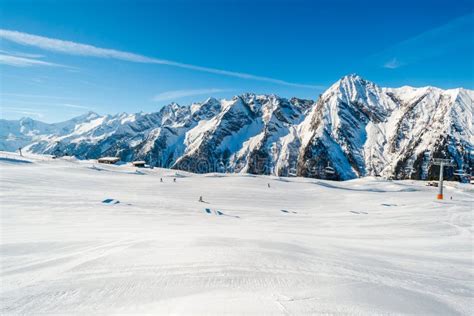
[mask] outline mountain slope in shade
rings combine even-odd
[[[244,94],[229,100],[208,99],[204,102],[182,107],[174,102],[154,113],[121,114],[101,116],[91,112],[63,123],[48,124],[28,119],[0,122],[0,150],[15,150],[22,145],[26,151],[62,155],[73,155],[83,159],[105,156],[118,156],[125,161],[143,159],[153,166],[168,167],[195,172],[234,172],[288,176],[295,175],[343,180],[372,175],[421,178],[435,177],[438,170],[429,163],[434,156],[454,159],[458,169],[470,169],[473,148],[472,113],[473,91],[462,89],[444,90],[432,87],[419,88],[405,87],[393,89],[381,87],[356,75],[350,75],[342,78],[321,95],[317,102],[293,98],[289,100],[273,95]],[[452,176],[453,170],[447,170],[447,177]]]

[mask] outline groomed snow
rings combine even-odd
[[[473,289],[472,206],[474,194],[470,186],[448,183],[444,202],[435,200],[436,188],[427,187],[424,182],[400,181],[392,182],[371,178],[342,182],[243,175],[197,175],[161,169],[137,169],[126,165],[118,166],[101,165],[92,161],[34,156],[23,158],[13,154],[0,153],[1,259],[0,313],[4,315],[19,314],[108,314],[131,313],[200,315],[245,314],[366,314],[468,315],[473,313]],[[202,195],[204,202],[197,202]]]

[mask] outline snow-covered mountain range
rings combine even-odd
[[[446,171],[449,178],[456,169],[468,169],[472,167],[473,141],[473,107],[474,91],[463,89],[444,90],[434,87],[414,88],[410,87],[383,88],[356,75],[350,75],[342,78],[321,95],[316,102],[297,98],[287,99],[272,95],[243,94],[228,100],[208,99],[204,102],[183,106],[173,103],[154,113],[119,114],[103,116],[90,112],[65,122],[49,124],[26,118],[16,121],[0,120],[0,150],[16,151],[20,146],[27,152],[61,155],[73,155],[81,159],[98,158],[102,156],[117,156],[126,161],[141,159],[154,166],[167,167],[196,172],[236,172],[290,176],[295,175],[342,180],[371,175],[424,179],[434,177],[439,170],[430,163],[433,157],[443,157],[455,160],[457,167]]]

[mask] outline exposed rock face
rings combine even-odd
[[[371,175],[392,176],[398,178],[431,178],[437,175],[438,168],[432,168],[430,162],[433,157],[453,158],[459,170],[471,167],[473,150],[472,107],[474,91],[462,89],[443,90],[432,87],[419,88],[405,87],[393,89],[380,87],[353,74],[342,78],[321,95],[317,102],[293,98],[289,100],[273,95],[244,94],[229,100],[218,100],[211,98],[202,103],[183,106],[173,103],[154,113],[125,114],[100,116],[92,112],[62,123],[48,124],[28,119],[16,121],[1,120],[0,137],[0,150],[11,150],[24,147],[24,151],[62,155],[73,155],[83,159],[98,158],[102,156],[117,156],[126,161],[142,159],[155,166],[168,167],[197,172],[238,172],[324,178],[342,180]],[[446,170],[447,177],[452,176],[454,170]]]
[[[468,168],[471,158],[473,136],[472,129],[472,109],[473,91],[463,89],[443,90],[431,87],[417,89],[409,87],[404,87],[396,89],[382,88],[355,75],[342,78],[322,95],[316,107],[305,122],[306,140],[302,145],[299,163],[299,171],[301,175],[308,175],[308,169],[304,166],[311,157],[318,159],[320,165],[330,162],[336,171],[334,177],[338,179],[349,179],[355,177],[377,174],[399,178],[407,178],[411,172],[414,178],[431,178],[437,168],[431,168],[429,163],[432,157],[443,157],[455,159],[458,169]]]

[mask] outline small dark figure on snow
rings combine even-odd
[[[160,178],[160,182],[163,182],[163,180],[164,179]]]
[[[203,202],[203,199],[201,195],[199,198],[199,202]]]
[[[173,181],[176,182],[176,178],[174,178]]]
[[[270,183],[267,184],[268,186],[269,189],[271,187],[270,184]]]
[[[24,156],[22,154],[22,147],[20,147],[18,148],[20,156]]]

